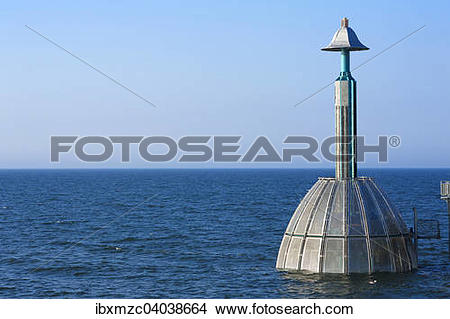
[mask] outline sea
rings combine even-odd
[[[420,224],[439,222],[441,238],[419,239],[419,269],[413,273],[360,275],[333,275],[279,272],[275,268],[277,253],[286,226],[299,202],[320,176],[333,176],[332,169],[91,169],[87,170],[0,170],[0,298],[450,298],[447,204],[440,197],[440,180],[450,180],[450,169],[374,169],[360,170],[360,176],[373,176],[400,210],[408,227],[413,225],[413,206],[417,209]]]

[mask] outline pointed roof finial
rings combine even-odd
[[[341,26],[334,35],[332,40],[330,44],[326,47],[321,50],[328,51],[339,51],[343,50],[352,51],[368,50],[369,48],[362,44],[355,33],[348,25],[348,20],[345,16],[341,21]]]

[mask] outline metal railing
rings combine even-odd
[[[415,207],[413,207],[414,221],[414,227],[410,228],[410,232],[413,239],[414,248],[416,253],[416,260],[418,264],[418,239],[441,239],[440,224],[438,220],[434,219],[421,219],[419,220],[417,211]]]
[[[450,181],[441,181],[440,187],[441,193],[441,199],[446,200],[447,204],[448,216],[448,247],[449,259],[450,257]]]

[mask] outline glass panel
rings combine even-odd
[[[413,243],[412,245],[412,240],[408,237],[409,238],[405,238],[405,242],[407,247],[410,258],[410,263],[411,261],[412,267],[413,269],[417,268],[416,253],[414,250]]]
[[[291,240],[287,253],[285,267],[287,269],[298,270],[299,268],[299,261],[301,244],[303,239],[302,237],[292,237]]]
[[[291,236],[284,235],[281,243],[277,259],[276,268],[280,269],[284,269],[285,259],[287,247],[289,244]]]
[[[391,209],[392,209],[396,218],[398,223],[401,230],[401,233],[405,234],[409,233],[409,232],[408,228],[403,220],[402,216],[400,212],[396,207],[397,206],[393,206],[392,202],[390,202]]]
[[[408,259],[402,237],[394,237],[389,239],[391,239],[391,244],[396,270],[398,272],[402,272],[407,271],[411,268],[410,267]]]
[[[326,238],[325,246],[324,265],[323,271],[330,273],[343,273],[344,269],[343,260],[344,240],[339,238]]]
[[[385,192],[380,188],[381,189],[379,189],[384,196],[388,202],[393,212],[398,224],[400,228],[402,233],[405,234],[409,232],[407,227],[402,218],[401,214],[397,208],[387,196]]]
[[[343,185],[346,181],[340,181],[335,183],[337,183],[336,192],[335,192],[329,218],[327,234],[332,235],[339,235],[343,236],[344,229],[343,226],[343,210],[344,190]]]
[[[324,219],[326,214],[327,206],[331,192],[332,189],[334,184],[334,181],[328,181],[325,187],[326,187],[324,192],[322,196],[321,197],[320,202],[316,210],[316,212],[309,230],[308,229],[308,234],[318,235],[322,235],[323,231]]]
[[[305,230],[311,214],[318,199],[324,188],[324,181],[320,181],[316,182],[320,184],[317,190],[313,195],[310,200],[307,204],[305,209],[302,213],[299,219],[299,221],[296,227],[295,226],[294,234],[301,234],[301,235],[305,234]]]
[[[349,253],[348,251],[349,256],[348,261],[349,259],[349,273],[369,273],[369,266],[367,248],[366,238],[349,238]]]
[[[303,198],[292,216],[290,221],[286,230],[286,232],[291,233],[293,232],[293,229],[297,223],[300,216],[305,207],[309,201],[312,195],[314,194],[318,187],[321,183],[319,179],[307,193],[304,198]]]
[[[364,236],[366,235],[364,229],[362,225],[361,210],[359,198],[357,194],[355,186],[353,182],[351,185],[350,200],[349,204],[348,221],[348,231],[349,235],[353,235]]]
[[[381,194],[378,190],[373,184],[373,182],[368,182],[368,186],[370,185],[371,190],[375,197],[382,213],[385,221],[386,227],[388,231],[389,234],[397,234],[401,233],[400,227],[399,226],[392,212],[388,206],[385,200]]]
[[[362,197],[367,221],[370,235],[386,235],[383,227],[382,220],[375,202],[374,201],[371,194],[366,181],[358,181]]]
[[[386,238],[371,238],[370,243],[371,250],[373,263],[373,267],[372,272],[389,272],[394,270],[391,264],[390,252],[388,247]]]
[[[306,241],[305,247],[303,253],[302,261],[302,265],[301,269],[306,270],[308,270],[314,272],[318,272],[319,268],[318,270],[319,262],[318,264],[320,246],[321,244],[321,239],[317,238],[307,238]]]

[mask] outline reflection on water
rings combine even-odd
[[[405,296],[405,289],[413,288],[414,278],[417,277],[417,273],[402,273],[398,274],[392,273],[360,274],[342,275],[344,274],[317,274],[302,272],[297,273],[280,273],[284,283],[284,289],[290,298],[317,298],[325,296],[328,298],[392,298],[396,290],[399,295]]]

